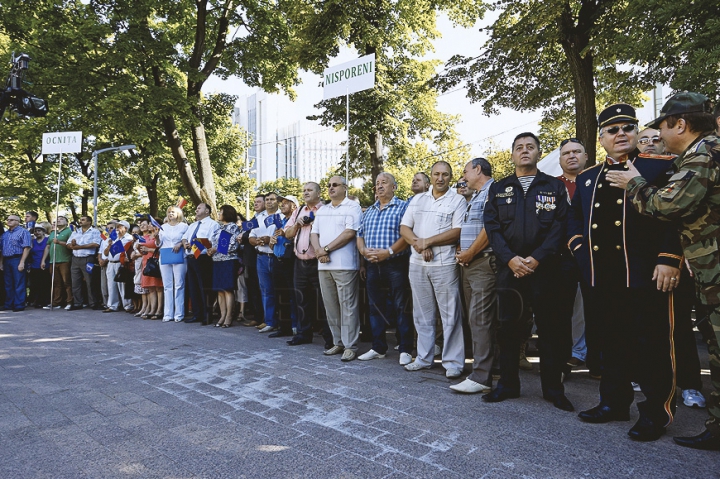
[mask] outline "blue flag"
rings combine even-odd
[[[242,230],[244,231],[248,231],[259,227],[258,219],[255,217],[248,221],[242,222]]]
[[[159,229],[162,229],[162,225],[156,220],[151,216],[153,215],[148,215],[151,223],[153,226]]]
[[[268,227],[275,224],[276,228],[282,228],[282,220],[281,215],[276,213],[277,214],[269,215],[264,221],[264,223],[266,227]]]
[[[124,252],[124,246],[121,241],[115,241],[111,246],[109,251],[111,256],[115,256],[116,255]]]
[[[283,228],[283,219],[281,215],[282,214],[275,214],[274,217],[274,224],[277,229],[279,229]]]
[[[117,240],[117,232],[114,228],[109,234],[109,238],[114,241]]]
[[[138,242],[138,243],[142,244],[146,243],[146,239],[142,236],[136,233],[137,234],[133,234],[133,236]]]
[[[217,252],[223,254],[228,254],[230,243],[232,236],[228,231],[224,230],[220,232],[218,242]]]

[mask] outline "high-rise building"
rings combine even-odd
[[[233,122],[247,130],[250,136],[250,142],[247,155],[250,166],[250,176],[260,183],[281,178],[299,178],[301,182],[319,180],[326,175],[329,169],[343,161],[345,134],[306,119],[297,119],[299,115],[295,113],[293,103],[284,96],[259,91],[253,95],[241,97],[234,112]]]

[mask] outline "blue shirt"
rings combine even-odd
[[[24,248],[31,246],[31,235],[26,229],[20,226],[16,226],[13,230],[8,230],[3,234],[1,242],[2,242],[2,256],[5,257],[19,255],[23,253]]]
[[[32,238],[32,245],[29,260],[31,270],[32,269],[41,269],[41,264],[44,251],[48,242],[48,238],[49,237],[45,236],[42,241],[38,242],[36,238]]]
[[[484,211],[489,191],[489,188],[493,181],[492,177],[483,186],[472,198],[468,204],[466,213],[461,228],[460,247],[463,251],[469,249],[472,244],[484,228]],[[489,247],[486,251],[491,249]]]
[[[409,203],[393,197],[391,201],[380,210],[380,201],[377,201],[365,211],[362,217],[360,227],[358,231],[358,236],[364,238],[366,248],[385,249],[390,248],[400,237],[400,224]],[[395,255],[395,256],[409,253],[409,247]]]
[[[293,247],[292,241],[287,239],[283,236],[278,236],[276,245],[273,246],[273,251],[276,257],[282,257],[285,253],[287,247]],[[281,221],[284,229],[289,219],[289,218],[282,217]]]

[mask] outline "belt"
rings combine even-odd
[[[310,264],[315,263],[318,261],[317,258],[311,259],[303,259],[295,257],[297,258],[295,259],[305,264]]]
[[[17,254],[15,255],[11,255],[3,256],[4,259],[10,259],[21,258],[22,254]]]
[[[486,252],[477,253],[479,254],[475,255],[471,261],[471,262],[476,260],[479,259],[486,258],[493,255],[494,253],[491,251],[484,251]]]
[[[120,263],[119,259],[118,261],[114,261],[108,260],[109,263]]]
[[[269,253],[257,251],[257,254],[260,255],[270,256],[274,256],[274,254],[273,253]]]

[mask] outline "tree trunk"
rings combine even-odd
[[[149,206],[150,214],[155,218],[159,218],[158,211],[158,207],[159,203],[158,198],[157,185],[159,177],[159,173],[155,173],[146,187],[148,197],[149,201]]]
[[[79,219],[74,202],[70,202],[68,206],[69,206],[73,220],[71,221],[77,222],[80,220]]]
[[[383,170],[383,156],[382,149],[383,151],[382,136],[380,132],[375,132],[369,136],[369,143],[371,146],[371,153],[370,157],[371,163],[371,180],[375,185],[376,178]]]
[[[199,98],[197,98],[197,102],[191,109],[195,123],[192,128],[193,149],[195,154],[196,164],[201,186],[201,192],[204,192],[206,200],[203,202],[209,203],[212,207],[212,211],[216,211],[216,193],[212,165],[210,159],[205,132],[204,126],[201,120],[199,109]]]
[[[83,189],[81,204],[81,214],[84,216],[88,216],[89,204],[89,197],[93,194],[92,190]]]

